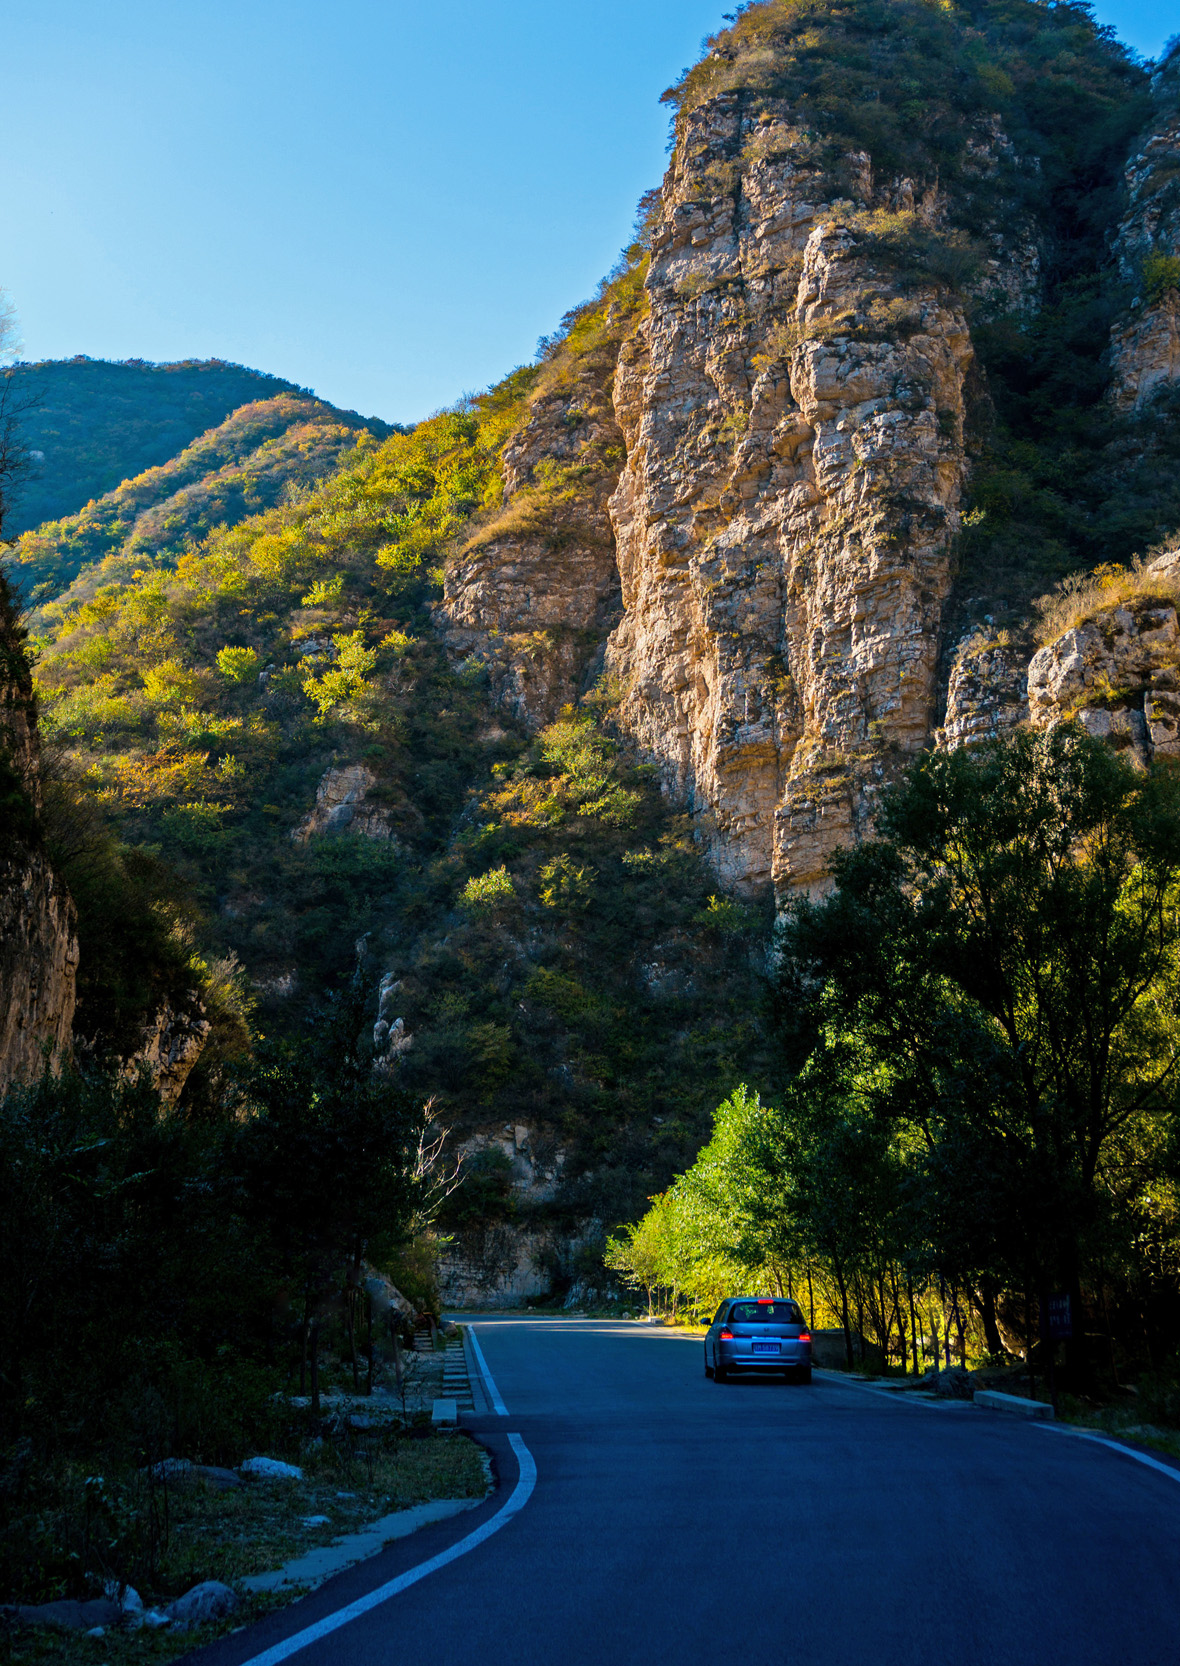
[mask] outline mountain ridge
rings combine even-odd
[[[204,432],[225,420],[238,406],[280,394],[314,400],[313,392],[281,377],[218,359],[157,363],[140,359],[112,361],[77,355],[71,359],[19,362],[6,369],[7,383],[34,466],[13,495],[7,522],[9,536],[69,515],[147,469],[163,465]],[[366,424],[384,436],[391,426],[371,417]]]

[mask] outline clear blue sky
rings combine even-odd
[[[441,0],[413,7],[394,0],[9,0],[5,8],[4,140],[0,164],[0,282],[16,301],[27,357],[221,357],[284,375],[343,405],[390,419],[416,419],[531,358],[537,337],[594,288],[626,241],[639,193],[660,180],[666,160],[667,112],[657,99],[720,21],[729,0]],[[1174,0],[1099,0],[1097,14],[1147,57],[1180,25]]]

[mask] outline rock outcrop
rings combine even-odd
[[[58,1069],[69,1052],[74,1007],[78,950],[72,901],[42,847],[37,821],[40,808],[39,738],[31,679],[14,613],[0,577],[0,1089],[35,1079],[47,1064]]]
[[[1130,310],[1113,326],[1111,344],[1111,396],[1116,408],[1125,413],[1138,413],[1158,390],[1180,381],[1180,106],[1180,47],[1163,61],[1152,81],[1161,114],[1126,169],[1127,206],[1113,244],[1120,277],[1134,295]]]
[[[840,212],[821,202],[818,177],[799,161],[788,116],[721,97],[688,115],[665,186],[649,272],[650,314],[620,360],[616,397],[629,457],[612,502],[625,611],[607,654],[625,689],[621,719],[660,766],[669,791],[692,807],[721,879],[738,890],[815,888],[832,849],[866,822],[877,786],[927,741],[933,716],[938,638],[963,474],[963,385],[973,352],[962,314],[934,284],[909,284],[905,292],[849,203]]]
[[[131,1080],[146,1070],[162,1100],[169,1106],[176,1103],[192,1070],[199,1058],[211,1029],[203,1007],[194,994],[185,1008],[178,1010],[165,1002],[145,1029],[142,1044],[135,1054],[123,1063],[120,1073],[124,1080]]]
[[[1005,641],[992,640],[987,634],[972,633],[957,649],[951,663],[944,722],[936,737],[938,748],[948,750],[998,739],[1029,720],[1028,674],[1029,651]]]
[[[611,395],[619,346],[630,323],[631,307],[615,300],[594,320],[599,338],[575,358],[561,354],[545,367],[526,419],[503,453],[505,508],[478,532],[447,570],[439,619],[450,650],[458,656],[474,655],[485,664],[497,701],[533,731],[580,695],[600,665],[602,642],[620,614],[620,585],[608,504],[625,452]]]
[[[960,644],[952,663],[945,720],[937,741],[942,748],[975,744],[997,737],[1024,722],[1043,728],[1071,718],[1143,767],[1157,758],[1180,758],[1180,626],[1176,615],[1180,592],[1180,552],[1169,552],[1154,559],[1124,584],[1111,574],[1106,605],[1100,583],[1076,618],[1038,650],[973,635]]]
[[[507,511],[448,572],[443,617],[452,649],[484,658],[499,698],[534,727],[582,688],[621,607],[604,653],[622,724],[659,767],[667,792],[690,808],[722,882],[740,891],[817,887],[831,850],[867,821],[877,788],[928,740],[934,716],[939,633],[964,472],[964,384],[973,353],[963,313],[936,282],[905,282],[861,221],[878,200],[937,222],[938,200],[918,203],[906,181],[874,196],[868,158],[863,158],[864,201],[830,204],[785,109],[721,95],[685,116],[652,231],[646,307],[624,321],[613,367],[540,399],[506,458]],[[534,483],[567,481],[579,458],[587,458],[593,485],[563,497]]]
[[[377,777],[364,763],[356,763],[327,769],[317,787],[315,805],[292,835],[296,842],[305,842],[318,834],[347,833],[380,840],[393,838],[390,813],[387,807],[369,800],[368,795],[377,784]]]
[[[1180,757],[1180,638],[1175,601],[1148,593],[1122,600],[1067,629],[1057,640],[1039,650],[1028,667],[1028,688],[1031,722],[1040,728],[1074,715],[1088,732],[1129,753],[1144,768],[1155,756]]]

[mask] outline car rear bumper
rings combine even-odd
[[[723,1346],[718,1352],[719,1363],[728,1371],[769,1371],[796,1370],[810,1368],[812,1361],[810,1355],[784,1354],[777,1356],[729,1353]]]

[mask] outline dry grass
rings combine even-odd
[[[1038,618],[1034,633],[1039,645],[1044,646],[1057,640],[1069,629],[1093,617],[1099,612],[1132,602],[1180,602],[1180,568],[1168,573],[1153,572],[1143,558],[1136,557],[1130,568],[1109,564],[1100,566],[1087,573],[1072,575],[1034,603]]]

